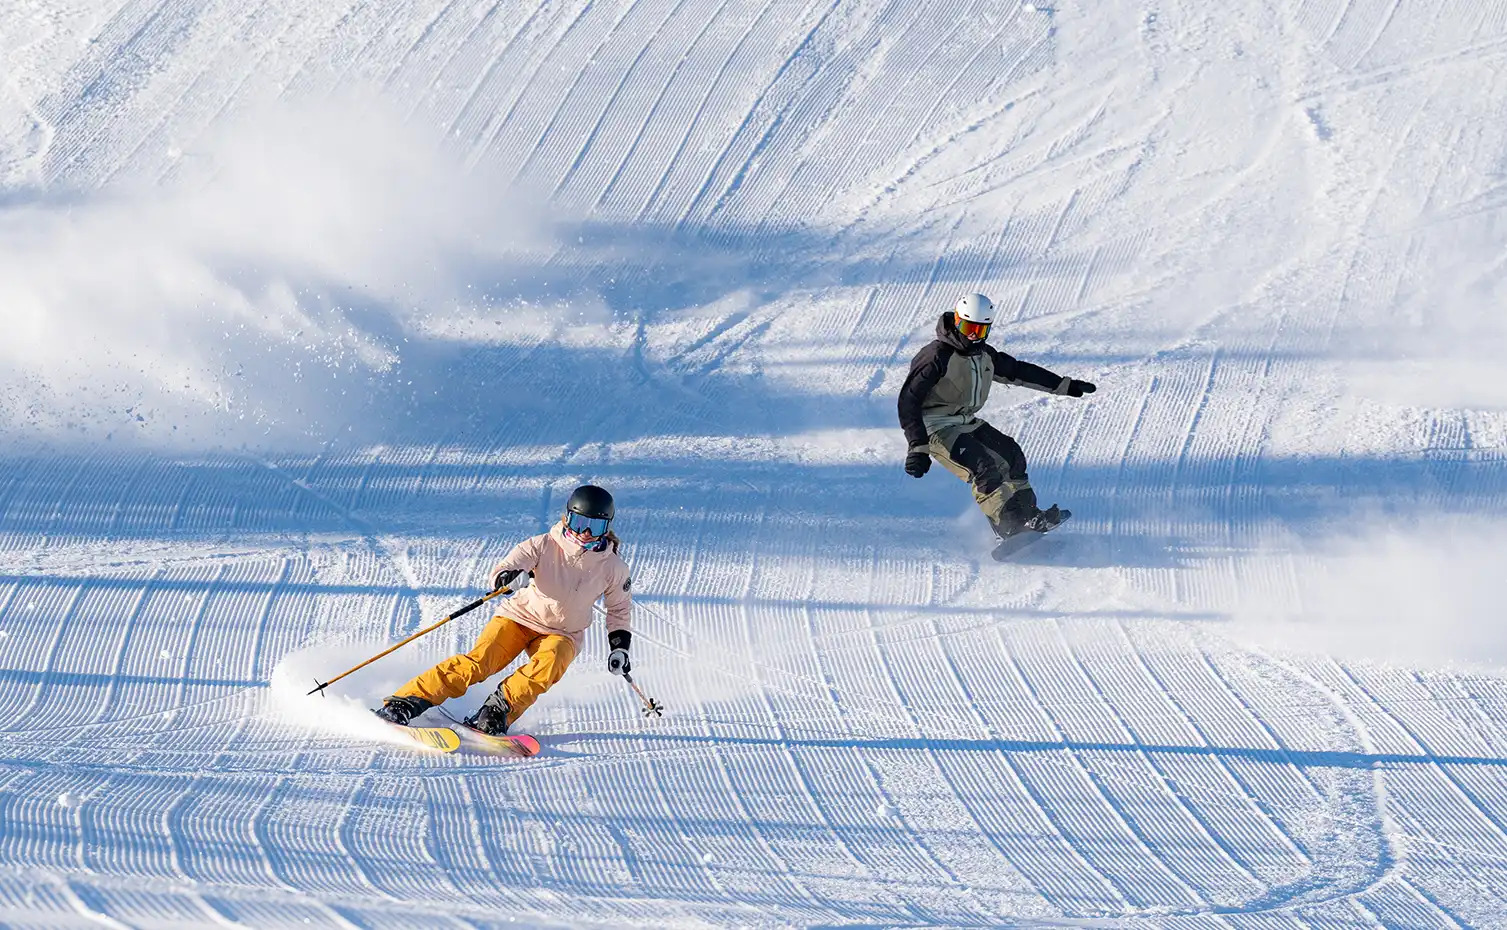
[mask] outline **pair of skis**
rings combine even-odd
[[[490,735],[474,728],[439,708],[438,712],[451,722],[451,726],[405,726],[391,723],[387,725],[423,748],[449,753],[459,750],[464,742],[469,742],[485,751],[497,754],[524,757],[533,756],[540,752],[540,744],[536,738],[527,734]]]

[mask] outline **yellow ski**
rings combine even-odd
[[[419,726],[404,726],[384,721],[392,729],[424,748],[447,753],[454,752],[459,749],[461,742],[457,733],[449,727]]]

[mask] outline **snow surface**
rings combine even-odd
[[[1507,927],[1507,572],[1507,119],[1507,4],[1500,0],[1108,0],[1037,5],[989,0],[565,0],[538,4],[463,0],[0,0],[0,924],[9,927],[570,927],[1089,926],[1198,928]],[[635,580],[637,678],[669,711],[650,722],[605,668],[601,636],[526,720],[546,749],[533,761],[426,754],[397,743],[364,709],[416,670],[470,643],[481,623],[468,616],[310,699],[304,691],[478,595],[490,560],[549,523],[581,480],[611,486]],[[1002,308],[996,344],[1100,388],[1082,401],[1001,389],[987,415],[1023,442],[1041,495],[1075,510],[1074,522],[1004,566],[987,560],[987,531],[959,481],[906,478],[893,396],[940,310],[976,288]]]

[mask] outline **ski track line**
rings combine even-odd
[[[1141,648],[1131,637],[1122,620],[1116,618],[1111,621],[1148,689],[1163,701],[1178,723],[1204,747],[1214,748],[1205,732],[1189,714],[1164,680],[1150,666]],[[1238,816],[1242,811],[1256,818],[1269,834],[1300,860],[1299,866],[1309,866],[1309,861],[1289,834],[1263,810],[1265,806],[1229,766],[1225,758],[1215,754],[1211,766],[1219,771],[1226,786],[1237,789],[1243,804],[1229,804],[1226,810]],[[1247,833],[1247,851],[1244,856],[1224,838],[1224,831],[1210,825],[1209,815],[1196,812],[1188,802],[1195,799],[1187,796],[1184,806],[1209,836],[1210,841],[1220,846],[1232,863],[1245,873],[1251,881],[1269,891],[1273,889],[1269,881],[1254,872],[1255,862],[1246,862],[1246,857],[1267,858],[1262,853],[1264,844],[1251,828],[1245,827],[1240,831]],[[1154,766],[1170,786],[1180,781],[1176,776],[1168,777],[1160,765],[1146,755],[1146,761]],[[1240,824],[1230,824],[1232,829],[1244,826]],[[1210,796],[1220,793],[1210,789]],[[1121,722],[1129,728],[1129,720]]]
[[[67,879],[54,879],[53,885],[59,892],[63,899],[75,913],[87,921],[114,930],[134,930],[134,928],[92,908],[85,903],[71,883]]]
[[[0,733],[13,732],[12,727],[13,722],[26,720],[42,702],[48,691],[49,678],[55,673],[55,667],[61,646],[73,621],[74,614],[89,587],[85,583],[74,588],[65,608],[53,632],[50,644],[45,648],[45,657],[41,665],[39,678],[27,703],[20,711],[10,716],[8,721],[0,729]]]
[[[714,93],[723,82],[734,60],[739,57],[754,32],[774,7],[775,3],[770,0],[760,8],[759,15],[753,18],[727,54],[713,79],[708,81],[675,149],[661,171],[659,177],[633,217],[633,224],[645,223],[646,216],[661,200],[661,195],[681,161],[692,137],[706,112]],[[753,107],[749,108],[743,120],[744,124],[752,117]]]
[[[562,118],[567,112],[567,106],[589,69],[578,65],[573,75],[557,96],[554,109],[509,180],[509,186],[517,186],[522,178],[528,174],[538,155],[554,147],[545,145],[545,140],[551,137]],[[638,9],[640,0],[627,0],[627,7],[619,9],[615,20],[604,29],[591,54],[577,57],[578,61],[593,62],[600,57],[628,18]],[[582,18],[586,19],[591,6],[587,4],[582,11]]]
[[[644,40],[621,73],[608,94],[591,96],[600,97],[605,96],[605,102],[588,129],[565,169],[551,190],[550,201],[556,201],[573,180],[585,161],[589,152],[600,137],[603,126],[615,115],[613,111],[626,92],[637,88],[630,88],[630,83],[641,65],[649,58],[650,47],[663,35],[666,27],[676,16],[687,0],[676,0],[658,25]],[[656,100],[662,97],[668,84],[662,82]],[[631,8],[617,24],[621,24],[633,13]],[[603,47],[610,47],[610,36],[604,42]],[[629,147],[630,152],[637,142],[636,137]],[[584,67],[579,73],[583,76],[587,73]],[[621,159],[617,164],[620,171],[622,164]],[[614,142],[621,134],[612,136]],[[567,97],[562,99],[562,110]],[[610,70],[610,65],[603,70]]]
[[[1231,785],[1240,789],[1245,803],[1239,805],[1237,812],[1260,818],[1264,827],[1298,860],[1297,865],[1312,871],[1313,862],[1305,848],[1283,825],[1273,813],[1274,805],[1260,798],[1254,781],[1239,774],[1224,756],[1217,756],[1217,762]],[[1138,664],[1204,746],[1213,747],[1221,744],[1210,737],[1206,726],[1196,719],[1194,707],[1199,706],[1206,712],[1213,711],[1213,705],[1192,700],[1186,701],[1177,699],[1167,674],[1156,670],[1146,653],[1130,634],[1123,621],[1116,620],[1122,636],[1133,651]],[[1185,693],[1195,696],[1208,693],[1186,678],[1203,669],[1206,677],[1223,688],[1224,698],[1234,705],[1234,713],[1250,716],[1251,710],[1230,692],[1227,684],[1208,674],[1206,669],[1207,657],[1199,652],[1196,664],[1169,661],[1186,681]],[[1280,753],[1285,751],[1282,745],[1273,739],[1269,731],[1257,725],[1231,720],[1231,725],[1267,744],[1266,748]],[[1302,779],[1302,773],[1290,761],[1285,764],[1313,795],[1313,785]],[[1232,743],[1243,742],[1234,733]],[[1281,867],[1273,856],[1272,868]],[[1210,695],[1207,700],[1217,700]]]
[[[1468,924],[1458,915],[1422,890],[1412,881],[1405,877],[1398,877],[1396,880],[1378,888],[1372,893],[1371,898],[1380,898],[1393,889],[1412,896],[1412,902],[1395,902],[1391,913],[1407,908],[1407,914],[1389,917],[1378,912],[1374,915],[1381,926],[1408,924],[1423,926],[1422,918],[1437,916],[1442,917],[1449,927],[1459,930],[1468,930]],[[1423,906],[1406,908],[1408,903]]]
[[[205,131],[219,123],[232,106],[240,102],[243,90],[252,79],[263,74],[263,65],[267,58],[281,42],[269,37],[262,45],[261,52],[251,66],[243,69],[239,78],[229,94],[225,95],[212,114],[201,123],[200,132]],[[158,174],[156,180],[158,184],[163,184],[185,162],[180,156],[167,168]],[[279,33],[278,40],[288,34],[291,25]],[[188,118],[174,119],[175,125]],[[141,146],[148,140],[143,138]],[[181,99],[174,106],[181,104]]]
[[[1063,909],[1060,904],[1025,873],[1009,850],[985,824],[979,813],[965,802],[947,772],[941,771],[942,776],[964,810],[972,820],[978,835],[984,838],[1011,871],[1011,876],[1061,913]],[[952,686],[963,700],[971,713],[978,728],[992,740],[998,741],[1002,738],[979,711],[974,697],[948,647],[948,638],[944,636],[933,615],[929,617],[932,634],[930,642],[936,649],[949,674]],[[935,763],[942,770],[942,759],[936,756]]]
[[[1354,824],[1366,827],[1376,841],[1378,858],[1365,877],[1365,884],[1347,890],[1342,899],[1352,900],[1399,875],[1399,865],[1406,858],[1397,838],[1399,832],[1392,814],[1393,804],[1383,770],[1373,766],[1370,771],[1374,802],[1375,822],[1370,824]],[[1263,651],[1247,646],[1246,651],[1310,686],[1324,696],[1343,719],[1349,723],[1365,751],[1372,754],[1380,752],[1372,730],[1339,693],[1315,676],[1271,656]]]
[[[381,60],[370,52],[376,44],[391,38],[401,31],[393,26],[410,7],[403,4],[379,5],[368,7],[358,5],[340,22],[347,27],[353,41],[339,44],[322,58],[321,63],[330,66],[331,76],[330,83],[318,90],[327,92],[350,83],[359,83],[360,79],[350,73],[359,61]],[[368,9],[377,10],[387,15],[369,22],[370,30],[363,34],[357,26],[366,25],[361,14]],[[309,59],[319,56],[317,47]],[[302,66],[299,73],[309,73]]]
[[[335,501],[313,487],[307,480],[293,477],[273,462],[248,459],[250,463],[269,472],[291,485],[295,494],[302,491],[325,505],[360,533],[370,554],[384,558],[400,570],[406,587],[395,592],[394,597],[408,604],[411,623],[415,626],[422,625],[423,619],[416,596],[405,596],[422,588],[415,576],[404,551],[397,550],[385,541],[375,528],[353,512],[342,507]],[[430,447],[430,457],[420,469],[415,480],[421,485],[425,474],[438,453],[438,445]],[[416,487],[410,494],[417,494],[420,489]],[[399,497],[395,491],[393,497]]]
[[[1036,854],[1029,873],[1020,865],[1021,874],[1042,892],[1046,901],[1065,913],[1103,913],[1128,911],[1130,903],[1118,885],[1107,873],[1090,862],[1068,834],[1045,796],[1030,784],[1013,752],[1001,751],[992,758],[1008,773],[1018,795],[1031,802],[1030,813],[1023,816],[1046,828],[1054,855]],[[969,690],[968,700],[976,718],[993,739],[1003,739],[1002,735],[983,713]],[[1090,909],[1088,902],[1095,899],[1089,890],[1081,887],[1085,879],[1104,897]],[[1062,858],[1070,859],[1084,874],[1078,877],[1066,873]],[[1000,650],[1007,648],[996,631],[995,642]],[[1030,708],[1041,718],[1041,709],[1033,703]],[[981,687],[986,687],[990,679],[984,676],[979,682]],[[1013,680],[1024,689],[1017,675]]]
[[[107,538],[115,536],[118,531],[120,522],[128,501],[133,500],[133,495],[142,478],[154,464],[151,456],[141,456],[139,463],[130,476],[119,488],[115,506],[109,521],[100,534]],[[0,506],[0,514],[4,514],[4,508]]]
[[[843,834],[827,804],[820,800],[811,775],[793,748],[786,745],[785,754],[811,808],[819,813],[829,834],[838,840],[844,851],[870,880],[879,882],[878,887],[883,888],[889,877],[877,879],[876,864],[866,850],[862,855]],[[821,679],[818,683],[831,706],[834,717],[839,721],[845,720],[846,713],[815,641],[814,623],[809,606],[803,603],[799,610],[811,649],[808,653],[816,667]],[[815,585],[816,561],[813,557],[807,560],[805,587],[808,597]],[[912,919],[922,922],[927,920],[911,901],[901,898],[899,902]],[[768,687],[760,688],[767,701]],[[799,694],[781,688],[798,699]],[[784,727],[781,723],[778,730],[784,735]],[[756,662],[756,668],[764,667]]]
[[[0,495],[0,529],[4,528],[9,521],[13,503],[24,487],[30,487],[32,472],[38,468],[43,459],[39,454],[22,459],[22,467],[16,468],[13,461],[6,461],[6,469],[10,474]],[[24,539],[27,533],[4,531],[0,538],[4,542],[3,551],[19,550],[24,553],[29,552],[32,548],[31,544]]]
[[[925,151],[913,156],[904,164],[889,172],[888,180],[873,186],[878,190],[853,210],[854,219],[840,228],[840,235],[845,235],[866,220],[869,213],[912,178],[918,176],[923,168],[945,152],[959,139],[978,131],[1015,107],[1017,103],[1034,95],[1035,91],[1029,91],[1011,96],[1008,100],[968,124],[937,141],[933,141]],[[917,128],[905,145],[896,146],[883,157],[891,161],[905,155],[919,142],[922,132],[929,127],[943,96],[939,96],[924,118],[916,122]],[[984,200],[985,195],[995,193],[1025,176],[1017,173],[1009,182],[969,192],[955,199],[936,205],[932,209],[949,209]],[[1009,86],[1030,75],[1016,75],[1013,70],[1000,82]],[[945,180],[957,181],[984,166],[977,165]],[[1012,210],[1020,203],[1020,199],[1011,199],[1010,204]],[[1033,57],[1029,55],[1021,59],[1022,64]]]
[[[219,64],[228,43],[228,34],[240,32],[244,24],[226,16],[226,22],[221,21],[222,14],[205,4],[196,10],[197,15],[184,27],[184,35],[174,48],[181,56],[199,61],[184,68],[156,65],[136,94],[132,94],[106,125],[114,129],[109,162],[89,179],[92,187],[105,188],[125,172],[150,139],[156,138],[169,116],[179,116],[184,101],[206,75],[212,64]],[[210,39],[216,54],[207,56],[187,53],[186,48],[199,44],[200,35],[220,35],[219,40]],[[156,93],[146,92],[151,85],[161,85]],[[239,52],[241,45],[238,41],[232,49]],[[191,114],[181,114],[186,123]],[[165,55],[159,62],[168,60]]]
[[[109,804],[81,806],[81,840],[87,853],[85,866],[93,871],[119,875],[148,875],[170,880],[182,877],[177,869],[174,842],[154,829],[166,820],[166,815],[186,794],[192,785],[193,778],[153,779],[149,782],[140,777],[113,777],[94,794],[111,799]]]
[[[687,203],[672,227],[674,235],[681,235],[692,215],[711,194],[714,184],[731,156],[734,146],[751,130],[754,120],[781,85],[783,79],[839,4],[841,0],[834,0],[805,34],[785,56],[783,61],[753,99],[736,129],[727,134],[721,150],[706,173],[696,192]],[[787,97],[782,104],[769,106],[774,112],[766,129],[712,205],[702,218],[708,225],[723,200],[736,187],[750,160],[757,157],[780,122],[785,110],[789,107],[791,98]],[[818,0],[811,0],[792,23],[804,23]],[[809,82],[809,74],[793,92],[798,93]],[[773,0],[766,3],[766,10],[774,5]]]
[[[254,625],[256,632],[247,655],[246,681],[258,681],[258,667],[262,664],[260,660],[268,637],[272,614],[280,596],[286,587],[291,571],[291,562],[283,556],[278,576],[270,588]]]
[[[148,10],[134,27],[125,24],[136,11],[122,6],[94,36],[102,57],[80,62],[68,70],[70,75],[80,75],[75,81],[65,80],[58,94],[44,98],[41,107],[57,130],[62,142],[48,152],[57,156],[44,165],[46,181],[69,180],[81,187],[88,187],[88,177],[69,178],[70,170],[82,155],[93,150],[113,122],[105,106],[120,87],[139,87],[150,78],[150,63],[168,60],[167,51],[186,28],[187,11],[195,6],[188,0],[153,5],[134,3],[135,8]],[[119,42],[106,47],[105,37],[117,22],[131,32]],[[158,38],[158,45],[141,49],[133,48],[150,33]],[[130,53],[137,68],[129,69],[119,64]],[[100,161],[107,163],[109,152],[99,152]],[[165,21],[179,28],[158,28]]]
[[[826,60],[807,78],[816,88],[808,93],[796,92],[791,98],[797,105],[792,115],[805,117],[790,124],[789,133],[805,141],[793,151],[776,148],[771,164],[760,163],[760,178],[772,175],[783,180],[778,189],[769,191],[761,211],[752,202],[749,209],[758,211],[751,224],[755,237],[763,237],[777,208],[784,204],[794,216],[817,216],[842,186],[842,182],[859,159],[843,159],[829,168],[825,159],[808,170],[815,162],[818,150],[861,151],[852,140],[853,128],[848,121],[831,119],[832,114],[844,110],[842,103],[873,87],[873,75],[865,73],[863,65],[878,52],[883,39],[872,39],[867,31]],[[912,15],[898,30],[902,39],[921,18],[926,4],[913,4]],[[835,46],[848,37],[845,32],[833,41]],[[810,191],[806,199],[797,199],[801,190]],[[848,79],[843,87],[825,88],[839,83],[844,78]],[[759,160],[755,153],[746,164]],[[733,214],[729,211],[723,214],[733,220]],[[900,98],[896,92],[890,99]]]
[[[216,566],[214,578],[209,582],[201,596],[188,630],[187,638],[181,649],[182,660],[179,669],[179,679],[171,712],[175,723],[180,711],[187,705],[187,696],[190,678],[190,667],[194,661],[196,647],[210,615],[210,606],[220,583],[225,580],[226,566],[222,564]]]
[[[792,867],[791,861],[776,850],[765,830],[761,818],[755,816],[735,781],[727,757],[720,751],[714,753],[726,797],[732,801],[743,822],[749,826],[759,849],[775,868],[770,872],[771,878],[782,879],[792,889],[783,893],[787,905],[797,907],[804,903],[813,914],[832,909],[822,903],[802,879],[802,874]]]
[[[1350,13],[1354,0],[1343,0],[1340,8],[1329,27],[1320,40],[1320,46],[1327,46],[1333,43],[1346,19]]]
[[[234,825],[249,827],[247,823],[214,816],[203,818],[203,827],[198,823],[198,809],[204,805],[206,791],[211,798],[220,789],[213,779],[202,772],[193,775],[191,785],[176,802],[164,812],[163,827],[172,846],[173,860],[187,882],[200,883],[217,880],[211,871],[200,869],[197,864],[201,845],[211,848],[227,848],[237,846],[247,849],[255,845],[248,836],[238,845]],[[223,874],[223,880],[239,884],[256,885],[258,877],[253,866],[248,866],[245,859],[257,859],[254,850],[250,856],[226,855],[216,858],[206,857],[213,868]],[[266,778],[250,780],[272,781]]]
[[[1429,72],[1450,66],[1476,64],[1507,55],[1507,35],[1463,47],[1444,54],[1423,57],[1378,68],[1369,72],[1355,73],[1355,68],[1344,68],[1342,76],[1301,88],[1293,100],[1298,104],[1312,103],[1332,94],[1355,94],[1395,82],[1422,77]]]
[[[125,617],[120,644],[114,652],[114,658],[112,666],[107,674],[109,679],[103,698],[99,702],[93,720],[93,725],[97,726],[104,723],[116,699],[116,694],[125,661],[138,625],[142,620],[143,609],[156,583],[162,578],[163,570],[157,565],[150,576],[143,581]],[[4,611],[0,609],[0,616],[4,616]]]
[[[909,344],[916,325],[914,322],[921,308],[929,308],[930,296],[936,288],[955,234],[967,214],[967,210],[958,210],[946,235],[939,246],[936,259],[931,263],[924,283],[918,283],[915,279],[904,282],[900,292],[919,286],[919,291],[911,305],[913,309],[907,314],[899,310],[900,299],[896,299],[894,315],[885,312],[879,318],[882,323],[894,319],[900,332],[900,336],[890,354],[880,366],[879,371],[884,372],[893,368]]]
[[[1496,815],[1443,764],[1435,758],[1435,754],[1412,727],[1390,710],[1356,676],[1354,672],[1331,659],[1328,664],[1347,683],[1347,687],[1358,693],[1380,714],[1393,724],[1413,746],[1417,754],[1433,759],[1427,766],[1444,782],[1449,785],[1474,815],[1487,825],[1500,842],[1498,856],[1507,854],[1507,829],[1500,818]]]
[[[473,877],[472,871],[484,871],[486,876],[499,876],[503,874],[485,838],[480,818],[477,814],[478,801],[471,787],[471,775],[460,774],[452,779],[430,779],[423,783],[426,790],[428,823],[441,825],[446,824],[445,807],[459,807],[464,813],[463,821],[467,844],[475,858],[475,865],[470,869],[462,871],[446,861],[452,859],[452,844],[442,844],[439,834],[429,839],[435,848],[435,860],[446,866],[447,876],[467,898],[478,904],[486,902],[486,896],[469,886],[484,881],[480,876]],[[459,805],[441,805],[440,799],[453,785],[459,796]]]
[[[1041,889],[1038,884],[1026,875],[1012,856],[987,829],[980,817],[980,812],[967,802],[952,773],[953,766],[943,752],[934,747],[927,747],[927,754],[935,773],[947,787],[956,803],[954,816],[966,817],[972,825],[981,847],[987,845],[1010,869],[1011,888],[990,888],[996,894],[1020,894],[1022,885],[1042,901],[1055,904]],[[976,721],[983,731],[993,736],[994,732],[978,713],[956,665],[945,648],[945,644],[933,618],[932,627],[936,637],[933,641],[949,670],[953,684],[959,693],[967,696]],[[875,650],[884,656],[877,637],[877,630],[872,621],[872,611],[864,610],[869,620],[866,629],[873,640]],[[974,764],[974,760],[960,759],[954,760],[962,769]],[[919,737],[924,731],[912,712],[910,716]],[[965,886],[977,897],[973,882],[965,882]],[[898,682],[893,686],[899,701]],[[910,702],[902,701],[901,706],[910,708]],[[889,668],[887,657],[883,659],[885,666]],[[988,804],[982,798],[978,804]],[[928,677],[922,672],[922,681]]]
[[[971,883],[963,880],[954,868],[943,860],[941,853],[925,838],[925,832],[914,827],[904,809],[884,786],[885,777],[867,753],[859,752],[859,756],[884,804],[904,826],[916,846],[923,849],[952,886],[966,894],[976,915],[987,915],[991,911],[979,898]],[[883,671],[883,678],[895,706],[901,710],[910,724],[911,731],[920,739],[923,730],[898,686],[895,669],[878,640],[871,611],[866,608],[862,611],[870,647],[877,664]],[[933,749],[926,750],[931,770],[939,775],[958,806],[966,811],[966,805],[956,786],[946,775]],[[871,548],[869,564],[869,587],[872,588],[877,571],[877,558]]]
[[[541,96],[543,92],[535,90],[536,81],[540,80],[547,64],[571,35],[587,18],[592,8],[590,4],[583,4],[572,19],[555,37],[549,48],[540,54],[524,80],[516,82],[519,89],[499,119],[495,114],[487,118],[473,148],[474,156],[468,163],[468,167],[474,167],[495,148],[500,145],[503,134],[509,129],[525,101]],[[516,174],[510,183],[516,183]]]
[[[738,789],[732,774],[732,768],[725,754],[718,752],[716,756],[728,796],[736,804],[746,823],[751,825],[760,847],[790,884],[796,896],[817,912],[828,909],[791,865],[791,860],[779,852],[765,830],[760,817],[755,816],[743,792]],[[741,625],[745,647],[752,653],[755,640],[748,601],[752,594],[758,569],[759,544],[768,518],[769,508],[766,504],[760,507],[756,532],[751,535],[752,543],[748,552],[749,564],[743,580],[740,603],[736,609]],[[763,705],[767,719],[784,741],[786,729],[770,698],[757,666],[753,672],[756,691]],[[783,749],[786,761],[794,771],[795,763],[788,746]],[[823,824],[831,835],[830,824]]]
[[[1084,782],[1091,787],[1101,803],[1104,817],[1123,837],[1130,839],[1149,869],[1132,868],[1132,863],[1123,863],[1124,868],[1114,870],[1141,885],[1136,906],[1154,906],[1181,913],[1190,908],[1204,909],[1209,904],[1154,852],[1144,831],[1135,824],[1129,811],[1110,794],[1104,782],[1078,749],[1069,748],[1066,753],[1073,759]],[[1044,719],[1062,742],[1070,745],[1073,741],[1068,735],[1061,722],[1023,665],[1019,649],[1008,649],[1008,657],[1021,682],[1038,704]],[[1044,644],[1032,641],[1025,644],[1033,665],[1042,665],[1047,659],[1036,654]],[[1058,676],[1044,665],[1038,671],[1044,682],[1056,680]],[[1120,858],[1108,849],[1103,852],[1111,861]],[[1128,733],[1121,736],[1133,742]]]
[[[635,132],[631,141],[590,207],[592,214],[606,211],[609,197],[630,167],[640,147],[649,134],[649,128],[659,115],[667,99],[674,103],[677,98],[670,94],[670,88],[676,84],[685,65],[696,57],[697,49],[715,24],[721,24],[730,0],[718,0],[718,6],[710,15],[705,17],[700,27],[679,58],[675,60],[666,77],[662,80],[658,91]],[[708,87],[716,86],[714,80]],[[666,115],[666,122],[673,117]]]
[[[1364,232],[1373,226],[1373,219],[1387,187],[1384,179],[1393,172],[1402,153],[1407,150],[1419,121],[1429,107],[1419,106],[1414,108],[1404,131],[1390,149],[1385,167],[1371,185],[1366,196],[1360,219],[1351,226],[1345,237],[1349,244],[1350,257],[1340,290],[1340,300],[1333,301],[1320,345],[1324,347],[1332,346],[1342,307],[1349,307],[1361,296],[1352,294],[1351,285],[1358,280],[1371,284],[1370,276],[1360,267],[1364,258],[1371,259],[1370,253],[1364,251],[1371,239]]]
[[[509,59],[519,38],[531,31],[537,19],[548,8],[541,4],[533,7],[502,44],[500,48],[489,51],[485,66],[477,70],[464,98],[455,109],[453,118],[446,124],[447,137],[466,140],[465,168],[475,169],[477,157],[484,148],[482,137],[485,133],[489,120],[501,107],[476,107],[477,100],[482,99],[482,93],[493,81],[504,61]],[[517,104],[516,96],[509,108]],[[485,98],[489,101],[493,99],[490,95]]]
[[[1013,775],[1033,804],[1040,820],[1049,824],[1075,858],[1117,899],[1122,910],[1138,909],[1143,902],[1134,899],[1129,889],[1118,877],[1120,870],[1103,868],[1088,856],[1090,851],[1076,838],[1084,833],[1082,822],[1070,824],[1066,818],[1074,813],[1070,806],[1054,803],[1043,790],[1055,781],[1048,777],[1042,787],[1035,784],[1039,775],[1031,775],[1023,763],[1031,760],[1004,753],[1003,757]],[[1017,690],[1030,700],[1030,710],[1046,730],[1062,738],[1062,732],[1034,689],[1029,683],[1002,631],[997,628],[993,631],[999,654],[1004,657]],[[1058,767],[1065,771],[1070,768],[1087,785],[1094,784],[1081,759],[1069,750],[1065,753],[1073,760],[1065,764],[1049,763],[1048,767]]]
[[[164,129],[170,124],[176,127],[194,124],[199,111],[184,106],[204,85],[224,79],[235,85],[234,91],[215,108],[217,113],[223,109],[254,71],[254,66],[235,69],[226,60],[246,49],[248,24],[274,18],[269,14],[261,17],[254,13],[244,20],[224,24],[212,31],[216,36],[213,54],[196,56],[199,63],[188,79],[178,79],[179,86],[170,103],[150,107],[153,117],[134,126],[137,131],[135,142],[127,144],[117,159],[96,181],[96,187],[107,188],[122,175],[130,175],[128,168],[138,161],[148,142],[181,132],[165,133]],[[239,70],[240,80],[224,77],[222,72],[227,70],[232,74]],[[265,43],[256,43],[264,50],[257,57],[257,64],[266,56]],[[172,171],[177,160],[172,159],[166,171]],[[200,127],[212,121],[199,121]]]
[[[395,902],[403,902],[411,899],[399,897],[378,884],[374,876],[379,874],[380,863],[369,863],[365,857],[358,853],[358,836],[352,825],[352,821],[359,818],[355,814],[364,808],[361,802],[364,796],[369,794],[369,785],[373,778],[373,774],[367,773],[359,777],[341,806],[339,814],[334,820],[330,834],[334,841],[331,845],[350,862],[351,869],[363,884],[377,896]],[[383,850],[390,857],[394,851],[391,845]]]
[[[872,879],[872,873],[834,826],[831,819],[817,800],[812,784],[788,740],[787,716],[781,715],[775,708],[768,689],[762,680],[761,666],[755,665],[753,669],[754,681],[759,698],[763,703],[772,726],[785,744],[782,748],[782,760],[804,793],[810,810],[814,811],[821,820],[821,828],[832,843],[838,846],[858,871]],[[748,604],[738,606],[744,623],[746,641],[752,650],[753,641]],[[796,882],[796,886],[807,899],[816,904],[816,898],[805,882]],[[757,553],[754,552],[748,580],[750,584],[757,565]],[[766,517],[768,510],[766,505],[760,512],[761,523]],[[747,811],[746,803],[740,795],[737,802]],[[880,884],[875,890],[888,896]],[[718,759],[725,759],[725,755],[719,752]],[[902,905],[890,899],[897,907]],[[776,861],[784,861],[777,856]]]
[[[1143,742],[1137,729],[1106,693],[1103,686],[1068,637],[1060,621],[1052,622],[1056,638],[1082,681],[1115,725],[1136,748],[1131,755],[1138,758],[1168,799],[1172,800],[1186,817],[1187,825],[1201,836],[1203,843],[1187,842],[1188,850],[1218,852],[1225,867],[1235,873],[1234,882],[1226,876],[1221,881],[1233,884],[1243,878],[1250,887],[1236,891],[1246,899],[1270,889],[1270,885],[1255,875],[1242,861],[1229,844],[1195,808],[1188,796],[1174,788],[1179,780],[1139,747]],[[1190,857],[1200,853],[1192,852],[1177,858],[1176,864],[1167,857],[1155,854],[1200,901],[1213,910],[1214,895],[1220,892],[1229,893],[1229,887],[1193,887],[1194,876],[1199,875],[1210,885],[1214,885],[1218,860],[1195,863]],[[1147,837],[1151,836],[1151,830],[1175,829],[1172,818],[1164,813],[1136,819],[1147,823]],[[1176,835],[1168,835],[1157,845],[1180,849],[1184,845]]]
[[[423,27],[401,52],[395,54],[384,62],[391,62],[387,77],[381,82],[384,94],[400,95],[400,88],[408,85],[399,79],[409,77],[407,66],[417,50],[427,42],[436,31],[437,24],[448,17],[459,0],[446,0],[443,5],[433,8],[433,13],[425,19]],[[465,43],[461,42],[442,46],[451,49],[445,60],[437,64],[429,62],[430,67],[425,69],[428,75],[441,74]],[[412,101],[406,117],[411,119],[417,107],[417,101]],[[392,30],[390,34],[399,34],[400,30]]]
[[[227,9],[216,9],[213,5],[188,3],[159,6],[152,18],[152,34],[161,36],[159,45],[143,56],[145,63],[139,72],[127,71],[129,90],[108,111],[100,113],[97,133],[78,149],[68,169],[71,181],[101,190],[126,174],[136,154],[157,135],[163,124],[162,114],[179,116],[184,98],[196,86],[204,68],[194,63],[180,67],[181,60],[203,61],[197,46],[215,41],[212,36],[235,32],[241,21]],[[175,31],[170,33],[154,27],[160,11],[177,5],[184,8]],[[129,52],[112,60],[112,67],[122,59],[136,57]]]

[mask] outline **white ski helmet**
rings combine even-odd
[[[987,338],[994,318],[994,306],[988,298],[981,294],[973,293],[960,298],[954,309],[954,324],[960,335],[971,342],[981,342]]]
[[[994,317],[994,305],[985,295],[973,293],[964,296],[958,300],[954,309],[957,319],[985,325],[992,324]]]

